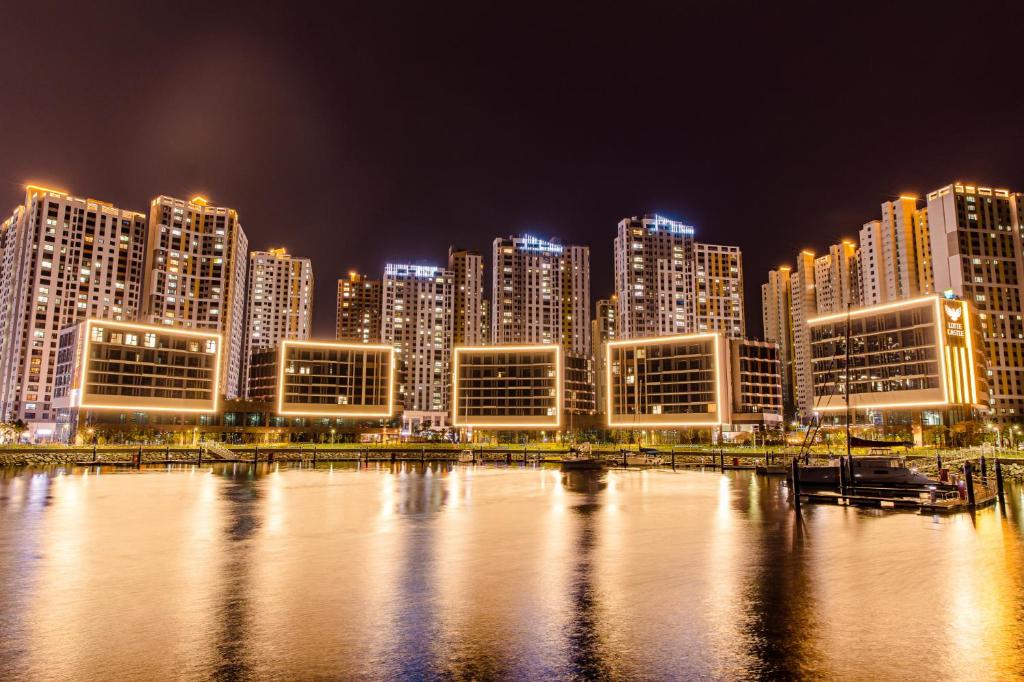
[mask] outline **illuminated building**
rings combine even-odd
[[[618,303],[619,330],[621,338],[635,338],[693,331],[687,316],[692,298],[692,282],[694,227],[652,214],[620,220],[614,245],[615,287]]]
[[[248,391],[249,367],[253,353],[273,348],[284,339],[306,340],[310,337],[312,321],[313,272],[310,259],[290,256],[285,249],[272,249],[268,251],[254,251],[249,254],[248,279],[243,373]]]
[[[531,344],[527,345],[499,345],[455,348],[453,357],[452,398],[452,426],[500,430],[541,429],[559,430],[561,426],[564,403],[563,353],[560,344]]]
[[[381,280],[369,278],[352,270],[347,279],[338,279],[337,300],[336,339],[340,341],[355,341],[365,343],[377,343],[381,341],[382,322],[381,318],[383,302],[383,286]]]
[[[847,391],[851,411],[863,413],[894,411],[910,412],[936,421],[945,415],[945,423],[969,417],[976,411],[987,412],[988,394],[984,354],[977,346],[978,338],[973,319],[974,313],[966,301],[930,295],[894,303],[877,305],[810,319],[808,323],[810,334],[815,411],[823,414],[845,412]],[[847,326],[849,322],[849,362],[847,366]]]
[[[742,282],[742,256],[739,247],[694,242],[694,227],[651,214],[620,220],[615,241],[615,291],[618,302],[619,329],[621,339],[718,330],[732,338],[741,338],[744,332],[745,322]]]
[[[395,349],[389,345],[374,345],[355,342],[323,342],[282,340],[277,347],[253,354],[249,399],[273,402],[278,416],[351,418],[387,418],[394,414]]]
[[[794,405],[793,350],[793,336],[791,306],[791,267],[782,266],[769,272],[768,281],[761,286],[762,308],[762,321],[765,340],[774,343],[778,346],[781,365],[783,398],[786,408],[791,411]]]
[[[933,292],[931,277],[931,252],[929,241],[927,208],[918,208],[916,196],[901,196],[895,201],[884,202],[881,206],[882,218],[864,224],[860,232],[862,299],[865,306],[906,299]]]
[[[528,236],[500,238],[493,241],[493,283],[491,315],[492,342],[496,344],[560,344],[567,353],[583,357],[591,356],[589,247],[565,245]]]
[[[237,397],[241,388],[245,327],[245,290],[248,242],[234,209],[214,206],[201,196],[186,200],[160,195],[151,202],[147,248],[147,268],[143,293],[143,318],[146,322],[219,332],[224,340],[221,386],[227,398]]]
[[[605,392],[607,426],[616,429],[686,428],[712,427],[723,430],[777,424],[782,420],[782,382],[778,346],[773,343],[727,338],[719,332],[612,341],[606,345]]]
[[[438,267],[387,263],[385,270],[382,316],[383,343],[395,346],[398,373],[397,392],[404,409],[403,427],[406,431],[445,426],[449,414],[454,288],[452,271]]]
[[[54,401],[61,440],[72,440],[94,412],[141,413],[163,412],[177,415],[189,413],[212,413],[217,411],[220,398],[221,338],[219,334],[129,322],[119,322],[94,318],[75,324],[59,334],[55,379]]]
[[[742,256],[739,247],[707,244],[696,242],[693,249],[694,261],[692,272],[693,282],[692,288],[693,298],[690,329],[696,332],[719,331],[731,338],[742,338],[745,330],[742,265]]]
[[[483,292],[484,265],[482,256],[475,251],[450,247],[448,257],[448,269],[452,272],[454,286],[453,301],[453,343],[458,344],[480,345],[489,339],[484,334],[486,325]]]
[[[935,291],[940,292],[950,291],[969,302],[978,313],[982,347],[988,359],[991,418],[1001,424],[1024,421],[1024,323],[1022,319],[1024,296],[1024,197],[1017,192],[956,182],[927,194],[928,217]]]
[[[28,185],[24,201],[0,227],[0,350],[0,419],[24,419],[34,440],[53,438],[57,414],[52,401],[59,331],[88,317],[118,320],[136,320],[140,310],[145,253],[146,215],[94,199],[77,197],[62,191]]]
[[[595,352],[595,375],[599,377],[603,376],[606,356],[604,348],[605,344],[616,339],[618,334],[617,299],[613,294],[610,298],[598,300],[595,305],[595,313],[592,323],[592,340]],[[597,411],[603,411],[606,401],[603,391],[605,385],[603,381],[596,381],[596,407]]]

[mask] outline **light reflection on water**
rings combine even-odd
[[[653,471],[561,472],[555,468],[383,465],[360,468],[334,464],[311,469],[239,465],[91,472],[84,469],[0,469],[0,668],[9,679],[147,679],[644,678],[1014,679],[1024,672],[1024,568],[1021,487],[1011,487],[1007,508],[942,518],[807,505],[798,520],[779,483],[742,472]]]

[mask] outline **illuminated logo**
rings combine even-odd
[[[944,306],[947,317],[952,321],[957,322],[962,315],[963,311],[962,307],[952,307],[948,305]]]

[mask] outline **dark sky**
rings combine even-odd
[[[378,274],[386,260],[442,264],[451,242],[489,252],[494,236],[523,232],[591,245],[594,298],[612,288],[612,241],[619,218],[651,210],[695,224],[700,240],[739,244],[744,252],[749,334],[760,333],[759,287],[767,271],[806,247],[821,248],[877,216],[879,203],[904,191],[922,194],[957,178],[1024,190],[1024,22],[1016,4],[880,4],[736,2],[592,3],[478,2],[462,4],[395,2],[338,3],[328,10],[307,3],[218,5],[203,3],[7,3],[0,49],[0,173],[6,210],[20,201],[24,181],[39,181],[143,211],[154,195],[205,193],[216,203],[237,208],[253,249],[281,245],[315,260],[318,334],[333,334],[335,278],[353,267]]]

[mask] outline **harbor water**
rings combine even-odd
[[[1008,484],[1006,504],[948,517],[808,504],[796,515],[783,480],[746,472],[657,469],[563,472],[556,466],[404,464],[307,466],[244,464],[95,469],[73,467],[0,469],[0,676],[7,680],[576,679],[864,679],[1024,680],[1024,487]]]

